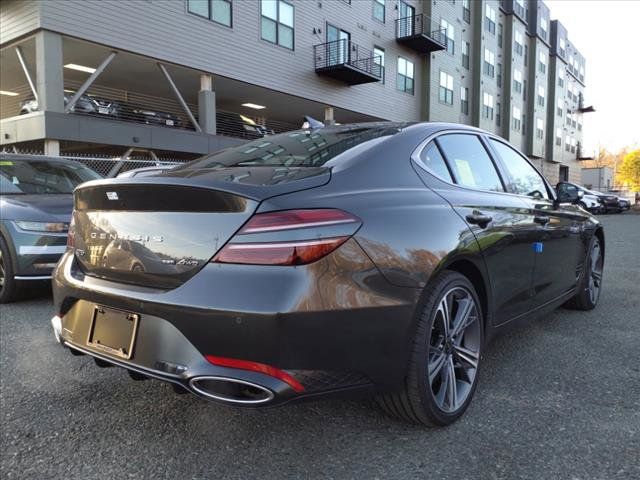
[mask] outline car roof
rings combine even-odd
[[[24,154],[4,153],[0,153],[0,160],[23,161],[46,161],[69,164],[79,164],[76,161],[62,157],[40,155],[34,154]]]

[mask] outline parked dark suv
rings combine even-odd
[[[451,124],[370,123],[302,130],[269,136],[213,154],[156,176],[91,182],[75,190],[74,223],[69,232],[69,249],[58,264],[53,281],[56,316],[51,320],[56,339],[75,353],[91,355],[100,366],[116,365],[127,369],[134,379],[157,378],[208,399],[239,406],[267,406],[323,396],[365,392],[376,394],[382,407],[396,416],[426,425],[446,425],[464,413],[475,391],[487,341],[505,326],[545,314],[562,304],[583,310],[595,308],[601,291],[605,241],[603,228],[595,217],[573,204],[581,199],[579,193],[558,195],[525,157],[500,138],[475,128]],[[128,251],[121,256],[103,253],[124,245]]]

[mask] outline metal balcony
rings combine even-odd
[[[430,18],[421,14],[400,18],[395,21],[396,29],[396,41],[420,53],[427,53],[446,49],[446,29],[432,29]]]
[[[591,105],[586,106],[584,100],[584,98],[582,94],[580,94],[578,100],[578,112],[585,113],[590,113],[595,112],[595,108]]]
[[[350,85],[378,82],[382,79],[383,70],[380,57],[375,55],[369,50],[365,49],[346,39],[336,40],[314,46],[315,69],[316,73],[342,81]]]

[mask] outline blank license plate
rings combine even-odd
[[[136,334],[140,318],[138,314],[115,310],[97,306],[95,309],[87,344],[94,348],[115,356],[126,359],[130,359],[132,355],[135,341]]]

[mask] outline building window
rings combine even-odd
[[[496,124],[499,128],[501,125],[501,105],[498,101],[496,104]]]
[[[545,41],[547,38],[548,22],[546,18],[545,17],[541,17],[540,22],[540,32],[541,36]]]
[[[516,14],[520,16],[521,18],[526,19],[525,13],[525,9],[524,0],[515,0],[514,6],[514,10]]]
[[[539,54],[539,69],[540,73],[546,73],[547,56],[545,52],[541,51]]]
[[[414,63],[401,57],[398,57],[397,84],[397,89],[414,95]]]
[[[468,42],[463,42],[462,45],[462,66],[467,69],[471,68],[470,67],[470,43]]]
[[[499,63],[497,65],[497,86],[501,88],[502,86],[502,65],[503,64]]]
[[[516,93],[521,93],[522,91],[522,73],[519,69],[515,68],[514,70],[513,79],[514,77],[513,84],[513,88]]]
[[[455,53],[455,40],[454,42],[455,33],[454,26],[448,22],[444,19],[441,19],[440,27],[445,36],[446,49],[448,53],[453,54]]]
[[[385,50],[379,47],[374,46],[373,52],[374,58],[374,63],[380,65],[381,74],[382,78],[382,83],[385,84]]]
[[[470,16],[471,18],[470,11],[470,0],[462,0],[463,15],[463,19],[466,23],[470,24]]]
[[[571,126],[571,121],[572,113],[569,113],[568,111],[566,118],[566,124],[567,126]]]
[[[496,28],[496,11],[488,4],[486,4],[485,9],[485,17],[484,22],[485,26],[485,30],[492,34],[495,34]]]
[[[578,131],[581,131],[582,129],[582,123],[579,121],[578,120],[577,127]]]
[[[563,111],[562,106],[558,106],[557,109],[557,116],[558,116],[562,118],[563,114]]]
[[[539,106],[544,107],[545,103],[545,95],[546,95],[544,86],[540,85],[538,86],[538,90],[537,101]]]
[[[570,151],[571,141],[571,137],[568,135],[566,135],[565,138],[565,151],[569,152]]]
[[[556,128],[556,132],[555,145],[558,146],[562,146],[562,129],[560,128]]]
[[[232,25],[232,9],[231,0],[188,0],[187,4],[188,12],[200,16],[229,27]]]
[[[524,44],[523,35],[521,31],[517,30],[515,30],[515,43],[514,45],[515,53],[521,56],[523,55]]]
[[[261,38],[267,41],[292,50],[294,49],[294,6],[282,0],[261,0]]]
[[[384,23],[385,21],[385,0],[373,0],[373,17],[378,20]]]
[[[528,64],[528,46],[526,45],[524,45],[524,66],[526,67]]]
[[[493,96],[485,92],[483,94],[483,117],[492,121],[494,117],[494,100]]]
[[[537,138],[542,140],[544,137],[544,123],[542,119],[537,117],[536,122],[536,136]]]
[[[527,97],[527,79],[523,80],[523,100],[526,101]]]
[[[468,87],[461,87],[460,97],[461,99],[461,113],[468,115],[469,113]]]
[[[566,43],[564,38],[560,38],[559,43],[559,50],[560,56],[564,57],[566,53]]]
[[[494,79],[495,73],[495,53],[485,48],[484,55],[484,73]]]
[[[446,104],[453,105],[453,77],[443,71],[440,71],[439,101]]]
[[[576,151],[576,139],[572,137],[571,140],[571,150],[570,148],[571,153],[575,153]]]
[[[564,83],[565,73],[563,69],[561,67],[558,72],[558,86],[562,88],[563,86],[564,88]]]
[[[513,130],[520,132],[521,128],[522,118],[521,110],[517,106],[513,106],[512,115],[512,126]]]
[[[503,44],[503,27],[502,23],[499,23],[498,26],[497,41],[499,46],[502,48]]]

